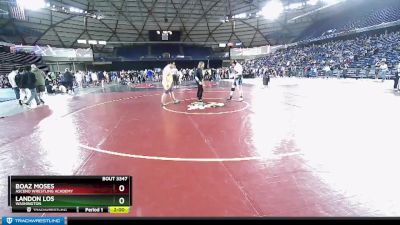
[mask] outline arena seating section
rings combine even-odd
[[[393,76],[395,71],[395,67],[400,61],[400,47],[398,44],[400,41],[400,31],[397,32],[363,35],[346,40],[339,40],[331,41],[326,43],[301,45],[279,50],[265,57],[259,58],[248,62],[247,67],[255,69],[263,67],[274,68],[279,71],[282,66],[289,67],[294,67],[298,70],[302,70],[316,66],[318,70],[322,75],[322,68],[326,65],[335,68],[342,68],[346,64],[349,66],[348,77],[359,77],[365,74],[367,68],[370,68],[369,77],[375,77],[375,66],[377,62],[385,59],[391,71],[389,77]]]
[[[325,37],[328,36],[332,36],[336,33],[367,27],[400,20],[400,5],[398,0],[387,0],[383,1],[365,0],[361,7],[357,5],[350,6],[333,16],[329,17],[311,25],[298,37],[296,41],[302,41]],[[333,33],[327,31],[334,31]]]
[[[204,60],[211,56],[212,56],[212,49],[208,47],[192,46],[176,44],[150,44],[146,45],[138,45],[131,47],[117,48],[114,59],[122,59],[127,61],[130,60],[134,61],[139,60],[146,60],[163,59],[164,53],[170,53],[168,58],[173,59],[178,59],[180,58],[192,60]],[[108,60],[114,61],[111,57]]]
[[[8,74],[9,74],[14,66],[18,68],[28,66],[34,64],[44,71],[48,73],[49,69],[43,62],[42,58],[39,56],[28,54],[16,54],[5,51],[0,51],[0,88],[8,87],[9,83],[7,79]]]
[[[48,67],[44,64],[41,57],[39,56],[27,54],[15,54],[7,52],[0,52],[0,75],[8,75],[11,71],[14,66],[19,67],[17,68],[22,67],[34,64],[38,66],[38,68],[39,68],[47,72],[48,71]]]

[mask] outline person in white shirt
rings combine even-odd
[[[386,75],[388,71],[388,67],[386,63],[386,61],[387,60],[383,59],[381,65],[380,63],[380,68],[382,81],[383,83],[386,79]]]
[[[82,71],[78,71],[75,75],[75,79],[80,89],[81,87],[81,90],[83,85],[82,84],[83,79],[83,75],[84,75]]]
[[[97,72],[92,72],[91,74],[91,78],[94,85],[95,86],[99,85],[98,84],[98,77]]]
[[[12,88],[14,91],[16,98],[19,102],[20,105],[22,105],[22,100],[20,98],[20,90],[18,86],[17,85],[17,81],[16,83],[15,78],[18,73],[18,69],[15,67],[13,67],[12,71],[8,76],[9,83],[10,83]]]
[[[228,99],[226,100],[232,100],[233,94],[237,86],[238,86],[240,96],[239,100],[242,101],[243,101],[243,86],[242,88],[243,80],[243,68],[241,64],[239,64],[235,59],[233,62],[232,60],[233,73],[234,81],[232,85],[230,95]]]
[[[325,78],[329,78],[331,70],[329,66],[330,65],[325,65],[323,69],[323,70],[325,74]]]

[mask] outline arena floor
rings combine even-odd
[[[147,87],[133,89],[115,85],[88,94],[72,97],[51,97],[47,105],[0,119],[0,198],[3,203],[7,202],[7,175],[133,175],[134,204],[129,216],[400,216],[399,144],[400,126],[400,95],[392,90],[393,81],[317,79],[278,78],[272,80],[269,88],[261,88],[261,80],[246,80],[244,102],[232,101],[221,107],[188,111],[187,106],[196,95],[196,90],[190,87],[183,87],[176,90],[177,97],[183,100],[179,105],[169,104],[164,108],[160,107],[161,88]],[[225,84],[206,88],[205,101],[224,102],[230,88]],[[10,215],[10,209],[4,204],[0,204],[1,215]]]

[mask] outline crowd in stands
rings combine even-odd
[[[340,34],[343,34],[361,29],[399,21],[400,19],[400,6],[397,0],[392,0],[378,1],[372,0],[365,0],[361,6],[357,4],[347,3],[351,5],[344,6],[345,8],[333,16],[321,20],[313,24],[301,34],[297,40],[304,42],[313,41],[336,37]]]
[[[385,79],[393,77],[397,71],[397,65],[400,59],[400,32],[394,32],[375,35],[364,35],[348,40],[337,40],[319,44],[300,45],[278,50],[270,55],[261,58],[250,60],[245,63],[245,67],[248,73],[252,73],[256,76],[260,76],[266,73],[279,76],[298,76],[311,77],[324,76],[353,77],[358,78],[373,77],[377,78],[384,73]]]
[[[13,68],[21,68],[26,66],[24,65],[30,65],[34,64],[35,65],[42,70],[47,71],[48,67],[44,64],[41,57],[33,54],[24,53],[20,53],[10,52],[3,49],[5,48],[0,48],[0,88],[9,88],[12,86],[7,78],[8,74],[12,71]]]
[[[11,84],[10,84],[6,75],[0,75],[0,88],[11,88]]]

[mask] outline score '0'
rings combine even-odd
[[[120,185],[119,187],[119,191],[122,192],[126,189],[125,188],[124,185]]]

